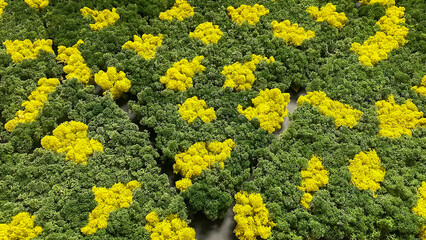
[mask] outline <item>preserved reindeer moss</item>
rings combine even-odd
[[[182,237],[203,239],[204,230],[196,233],[188,227],[195,216],[205,215],[209,220],[220,221],[236,202],[235,196],[239,191],[262,196],[259,223],[248,224],[256,214],[246,203],[240,212],[239,226],[234,233],[240,238],[303,239],[341,240],[348,239],[388,239],[413,240],[425,237],[425,220],[421,213],[421,186],[426,181],[425,152],[426,130],[422,122],[426,108],[422,79],[426,73],[424,10],[426,6],[423,0],[363,1],[360,5],[350,1],[336,0],[328,15],[315,18],[306,10],[309,6],[317,7],[319,13],[328,1],[266,1],[242,2],[193,0],[183,1],[161,0],[93,0],[54,0],[42,9],[33,9],[24,1],[7,1],[0,17],[0,42],[52,40],[51,51],[25,52],[21,55],[37,57],[15,62],[5,45],[0,46],[0,188],[0,224],[8,224],[20,213],[27,212],[34,219],[32,227],[40,226],[43,230],[33,239],[154,239],[162,234],[176,233],[172,228],[187,229]],[[99,142],[104,150],[90,152],[85,165],[66,160],[66,154],[43,148],[42,140],[62,124],[71,121],[85,123],[87,139]],[[88,225],[91,213],[98,206],[93,188],[110,190],[117,183],[127,183],[137,181],[142,186],[131,191],[131,204],[113,210],[94,233],[86,235],[80,230]],[[56,78],[60,82],[48,96],[34,121],[18,125],[12,132],[7,131],[3,126],[16,115],[42,78]],[[268,89],[290,96],[284,102],[306,99],[307,103],[273,111],[264,99],[257,105],[252,101]],[[97,23],[91,16],[83,17],[80,10],[86,8],[99,11],[115,9],[120,18],[112,24],[94,31],[89,26]],[[184,153],[197,143],[207,143],[191,155],[190,164],[182,164],[200,175],[185,177],[182,169],[172,170],[176,156]],[[210,142],[224,143],[228,138],[236,145],[229,153],[212,160],[210,152],[198,158]],[[115,76],[105,77],[111,67],[126,75],[117,98],[102,92],[113,91]],[[322,172],[309,179],[310,161],[314,155],[321,159],[314,169]],[[335,22],[337,13],[344,13],[347,19],[342,27]],[[314,92],[325,94],[320,104],[309,98]],[[196,96],[198,100],[187,106],[184,102]],[[157,232],[149,230],[148,222],[153,220],[152,229],[158,225]],[[224,158],[223,165],[209,161]],[[239,16],[241,24],[234,21],[232,15]],[[95,73],[104,76],[96,83]],[[241,11],[236,10],[243,5],[251,6]],[[378,157],[368,155],[374,149]],[[305,183],[318,178],[314,185]],[[385,137],[384,128],[392,133]],[[388,100],[393,94],[395,104]],[[317,22],[322,17],[329,22]],[[174,68],[183,59],[188,60]],[[233,6],[234,13],[227,12]]]

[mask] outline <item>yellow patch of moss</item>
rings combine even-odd
[[[46,136],[42,138],[41,143],[42,147],[49,150],[53,151],[57,153],[66,153],[66,160],[72,160],[77,164],[81,163],[85,165],[89,156],[95,151],[103,152],[103,148],[102,144],[98,140],[89,139],[87,136],[87,132],[88,126],[83,123],[74,121],[66,122],[59,125],[53,132],[53,136]]]
[[[49,93],[53,92],[55,90],[56,86],[60,84],[59,80],[55,78],[41,78],[38,82],[38,86],[35,91],[34,90],[28,98],[28,101],[24,102],[20,105],[26,109],[20,110],[15,114],[15,118],[9,121],[5,125],[5,129],[10,132],[11,132],[16,128],[19,123],[29,123],[34,121],[43,107],[44,102],[47,101]]]
[[[251,25],[255,25],[260,19],[260,17],[269,13],[269,10],[267,9],[262,5],[256,4],[252,6],[243,4],[236,9],[230,5],[227,9],[228,15],[231,17],[232,21],[236,22],[238,25],[242,25],[245,21],[246,22]]]
[[[302,178],[302,182],[300,187],[299,185],[299,189],[305,192],[301,200],[300,204],[306,208],[306,209],[310,209],[310,204],[313,198],[312,194],[319,190],[320,187],[324,187],[328,184],[330,172],[322,165],[321,159],[317,156],[313,155],[308,162],[308,168],[305,170],[301,171]]]
[[[53,43],[51,39],[46,39],[48,40],[43,39],[34,41],[34,43],[28,39],[23,40],[25,41],[16,40],[12,41],[8,40],[4,41],[3,44],[6,48],[6,53],[11,55],[13,62],[19,62],[25,59],[35,59],[39,56],[39,52],[42,51],[53,53],[52,45]]]
[[[405,104],[399,105],[395,103],[394,97],[391,93],[387,100],[383,100],[376,102],[375,106],[376,104],[378,114],[378,118],[380,122],[379,126],[380,130],[378,134],[379,136],[383,136],[391,138],[397,138],[403,135],[413,136],[411,130],[419,126],[426,127],[426,118],[423,118],[423,112],[418,111],[417,107],[411,100],[407,100]]]
[[[418,93],[424,95],[426,95],[426,74],[422,79],[422,83],[421,81],[420,86],[416,86],[412,87],[412,91],[413,90]]]
[[[347,18],[344,12],[338,13],[336,10],[336,6],[331,3],[328,3],[319,10],[318,7],[312,6],[307,8],[306,11],[318,22],[323,22],[325,21],[337,28],[341,28],[346,25],[345,24],[347,20]]]
[[[92,75],[90,68],[86,65],[85,61],[80,52],[78,48],[79,45],[84,43],[84,41],[80,39],[76,44],[71,47],[59,46],[58,49],[58,54],[57,58],[58,62],[62,62],[66,64],[63,68],[63,72],[67,73],[66,79],[76,78],[84,84],[88,84],[90,79]]]
[[[203,100],[199,100],[197,96],[193,96],[195,97],[189,98],[182,104],[178,104],[179,110],[179,112],[182,118],[190,124],[194,123],[193,122],[196,118],[200,118],[203,122],[207,123],[212,121],[212,120],[216,119],[216,115],[214,109],[212,108],[207,108],[207,103]]]
[[[126,78],[126,74],[122,71],[117,72],[117,69],[114,67],[108,67],[107,72],[102,71],[102,70],[95,74],[95,81],[103,90],[107,90],[111,92],[113,99],[117,99],[121,97],[123,93],[124,93],[128,92],[131,86],[131,82],[130,80]],[[106,93],[107,92],[102,93],[105,95]]]
[[[145,226],[146,230],[151,233],[150,238],[152,240],[195,240],[195,230],[187,225],[187,223],[174,214],[167,216],[164,220],[160,221],[160,218],[157,213],[154,211],[150,213],[145,217],[147,223]]]
[[[243,110],[240,104],[237,109],[239,113],[245,115],[248,120],[255,118],[259,120],[261,128],[271,133],[281,128],[281,124],[284,120],[284,119],[288,114],[287,106],[290,101],[290,93],[281,93],[280,89],[276,88],[271,90],[267,89],[260,91],[258,96],[252,100],[254,107],[249,107]]]
[[[47,6],[48,6],[49,2],[49,0],[25,0],[25,2],[32,8],[36,8],[34,9],[40,10]]]
[[[224,162],[231,154],[231,152],[236,145],[232,139],[228,139],[223,142],[218,142],[216,141],[208,143],[204,142],[198,142],[191,146],[189,149],[182,153],[177,154],[175,157],[175,164],[173,165],[174,173],[180,173],[183,177],[183,179],[176,182],[176,186],[177,186],[179,190],[184,191],[187,187],[191,186],[192,182],[188,181],[187,179],[191,180],[195,177],[201,175],[201,172],[206,169],[211,168],[215,163],[219,163],[222,169],[224,168]]]
[[[359,56],[358,59],[361,63],[367,66],[373,66],[380,61],[388,58],[388,54],[393,50],[403,45],[407,42],[406,37],[409,30],[405,27],[398,24],[405,23],[405,18],[403,18],[405,9],[404,7],[399,7],[393,6],[386,9],[386,15],[381,18],[376,24],[380,26],[381,31],[377,32],[374,36],[370,36],[362,45],[356,42],[352,44],[351,49],[353,51]]]
[[[363,114],[363,112],[352,108],[351,106],[342,103],[338,101],[334,101],[327,97],[325,92],[318,91],[309,92],[304,96],[299,97],[296,104],[300,105],[306,102],[311,104],[314,106],[319,108],[320,113],[334,118],[336,127],[345,126],[352,128],[352,127],[356,126],[358,122]]]
[[[302,43],[304,41],[312,38],[315,37],[315,32],[310,30],[306,31],[303,27],[299,27],[298,23],[291,24],[290,20],[286,20],[282,22],[273,21],[272,24],[274,36],[283,39],[287,44],[296,46],[300,46]]]
[[[250,194],[244,191],[241,191],[235,194],[235,199],[236,203],[233,209],[234,215],[235,213],[234,219],[237,224],[234,230],[235,235],[241,240],[256,240],[258,236],[263,239],[269,238],[271,234],[271,230],[276,224],[270,219],[268,210],[263,202],[263,200],[260,194]]]
[[[93,211],[89,215],[89,222],[85,227],[81,228],[81,232],[86,235],[94,234],[99,229],[107,228],[108,219],[111,212],[115,211],[120,208],[128,208],[133,200],[133,196],[132,192],[137,188],[141,188],[141,183],[136,181],[130,181],[125,185],[119,182],[120,183],[115,184],[109,189],[94,186],[92,190],[95,196],[95,200],[97,203],[97,205]]]
[[[11,222],[7,224],[0,224],[0,239],[5,240],[29,240],[36,237],[40,235],[42,231],[42,226],[34,226],[34,222],[35,216],[31,216],[29,212],[21,212],[12,218]]]
[[[175,62],[171,68],[167,70],[166,75],[160,78],[160,82],[166,85],[166,88],[177,91],[184,91],[188,88],[192,87],[193,83],[192,78],[197,72],[201,72],[205,70],[205,67],[201,63],[205,56],[197,56],[191,61],[186,60],[188,59],[183,59],[178,62]]]
[[[5,0],[0,0],[0,16],[1,16],[6,6],[8,5],[7,2],[3,1]]]
[[[169,10],[160,13],[159,18],[162,20],[167,20],[171,21],[174,19],[178,19],[179,21],[183,21],[184,19],[194,15],[194,8],[185,0],[176,0],[176,1],[173,7]]]
[[[85,17],[89,16],[93,18],[95,21],[95,23],[90,25],[91,30],[96,31],[113,24],[120,18],[119,14],[117,13],[115,8],[112,8],[112,10],[106,9],[102,11],[93,10],[87,7],[83,7],[85,8],[80,9],[81,14]]]
[[[211,22],[206,22],[197,26],[195,30],[189,34],[191,38],[199,39],[200,40],[205,44],[217,43],[220,38],[221,38],[223,34],[224,33],[220,30],[218,25],[213,25],[213,23]]]
[[[223,88],[230,87],[238,91],[247,90],[251,89],[253,84],[256,79],[253,72],[256,70],[256,66],[260,61],[264,60],[269,63],[276,61],[272,56],[268,60],[268,58],[253,54],[252,56],[252,60],[247,62],[243,64],[237,61],[237,62],[231,65],[225,66],[221,73],[226,76],[225,82],[224,83]]]
[[[143,33],[142,38],[136,35],[134,35],[134,41],[129,41],[125,43],[122,47],[122,49],[130,49],[134,50],[137,54],[141,56],[146,60],[148,60],[154,58],[156,53],[156,48],[162,45],[162,39],[163,35],[159,33],[158,37],[151,34],[144,34]]]
[[[381,166],[381,162],[375,150],[371,150],[369,151],[365,151],[355,155],[354,159],[350,159],[350,163],[348,168],[351,174],[351,181],[358,189],[363,190],[371,190],[373,193],[373,197],[376,197],[375,192],[380,189],[380,184],[384,179],[385,173],[385,169]]]

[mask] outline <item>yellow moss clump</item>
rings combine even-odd
[[[20,110],[15,114],[15,118],[9,121],[5,125],[5,129],[10,132],[11,132],[17,127],[18,123],[29,123],[34,121],[38,115],[38,113],[42,110],[44,102],[48,100],[48,94],[54,91],[56,86],[60,84],[59,80],[55,78],[41,78],[38,82],[38,86],[35,91],[34,90],[28,98],[28,101],[24,102],[20,105],[26,109]]]
[[[325,21],[337,28],[341,28],[346,25],[345,24],[347,20],[347,18],[344,12],[340,13],[336,12],[336,6],[331,3],[328,3],[319,10],[318,7],[312,6],[307,8],[306,10],[317,22],[321,22]]]
[[[269,63],[276,61],[272,56],[268,60],[268,58],[253,54],[252,56],[252,60],[247,62],[243,64],[237,61],[237,62],[231,65],[225,66],[221,73],[226,76],[225,82],[224,83],[223,88],[230,87],[238,91],[251,89],[253,84],[256,79],[253,72],[256,70],[256,66],[260,61],[264,60]]]
[[[423,116],[423,112],[419,112],[417,107],[411,100],[407,100],[405,104],[399,105],[394,102],[394,97],[391,93],[387,100],[382,100],[375,103],[378,113],[378,118],[380,122],[380,130],[378,134],[379,136],[383,136],[391,138],[396,138],[400,137],[404,134],[409,136],[413,136],[411,130],[419,126],[426,127],[426,118],[422,118]]]
[[[412,210],[415,213],[419,216],[424,217],[426,217],[426,182],[422,182],[422,186],[418,189],[418,194],[419,198],[416,205]]]
[[[173,7],[169,10],[160,13],[159,18],[162,20],[167,20],[171,21],[175,18],[181,21],[186,18],[194,15],[194,8],[185,0],[176,0],[176,1]]]
[[[0,17],[2,15],[4,8],[8,5],[7,2],[3,1],[5,0],[0,0]]]
[[[415,213],[419,216],[424,217],[426,217],[426,182],[422,182],[422,186],[418,189],[418,194],[419,198],[416,205],[412,210]],[[422,225],[420,229],[420,239],[424,240],[425,238],[426,240],[426,225]]]
[[[193,122],[196,118],[200,118],[203,122],[207,123],[212,121],[212,120],[216,119],[216,115],[214,109],[212,108],[207,108],[207,103],[203,100],[199,100],[197,96],[193,96],[195,97],[189,98],[182,104],[178,104],[179,110],[178,110],[182,118],[190,124],[194,123]]]
[[[166,75],[160,78],[160,82],[166,85],[166,88],[177,91],[184,91],[188,88],[192,87],[193,83],[192,79],[195,73],[204,71],[205,67],[201,63],[205,56],[196,56],[190,63],[187,59],[183,59],[178,62],[175,62],[171,68],[167,70]]]
[[[376,197],[375,191],[380,190],[380,184],[384,179],[385,173],[385,169],[381,166],[381,162],[375,150],[371,150],[369,151],[365,151],[355,155],[354,159],[351,159],[348,168],[351,174],[351,181],[358,189],[363,190],[369,190],[373,191],[373,197]]]
[[[163,35],[159,33],[158,37],[151,34],[144,34],[143,33],[142,38],[136,35],[134,35],[134,41],[129,41],[125,43],[122,47],[122,49],[130,49],[134,50],[137,54],[141,56],[146,60],[148,60],[154,58],[156,53],[156,48],[162,45],[162,39]]]
[[[11,55],[13,62],[19,62],[25,59],[36,59],[38,56],[40,51],[42,50],[46,52],[54,53],[52,46],[53,43],[51,39],[46,39],[48,40],[43,39],[34,41],[34,43],[28,39],[23,40],[25,41],[13,40],[15,41],[6,40],[3,44],[6,48],[6,53]]]
[[[173,165],[174,173],[180,173],[183,177],[183,179],[176,182],[176,186],[179,190],[183,191],[187,188],[192,185],[191,179],[197,176],[201,175],[201,172],[206,169],[211,168],[215,163],[219,163],[222,169],[224,168],[224,162],[231,154],[232,149],[237,145],[232,139],[228,139],[223,142],[218,142],[216,141],[208,143],[204,142],[198,142],[193,145],[186,151],[175,156],[175,164]]]
[[[301,173],[302,177],[302,181],[301,185],[299,189],[305,192],[301,200],[300,204],[306,208],[306,209],[310,209],[310,204],[312,200],[314,192],[318,191],[320,187],[324,187],[328,184],[330,172],[322,165],[321,159],[317,156],[313,155],[308,162],[308,167],[306,170],[302,170]]]
[[[152,240],[195,240],[195,230],[187,225],[187,223],[174,214],[169,215],[165,219],[161,221],[157,213],[154,211],[150,213],[145,217],[147,223],[145,226],[146,230],[151,233],[150,238]]]
[[[426,95],[426,74],[422,79],[422,81],[420,85],[421,86],[416,86],[412,87],[412,91],[413,90],[418,93],[424,95]]]
[[[286,107],[290,100],[290,93],[281,93],[280,89],[276,88],[271,90],[267,89],[260,91],[258,96],[252,100],[254,107],[249,107],[243,110],[240,104],[237,108],[239,113],[245,115],[249,122],[252,118],[256,118],[259,120],[261,128],[271,133],[281,128],[281,124],[284,120],[284,117],[288,115],[288,111]]]
[[[31,216],[29,212],[21,212],[12,218],[12,221],[8,224],[0,224],[0,239],[5,240],[29,240],[36,237],[40,235],[42,231],[42,226],[34,226],[34,222],[35,216]]]
[[[359,55],[358,60],[362,63],[367,66],[372,66],[376,64],[381,60],[386,59],[391,51],[403,45],[407,42],[406,37],[409,30],[405,27],[397,24],[405,23],[405,18],[403,18],[405,9],[404,7],[399,7],[393,6],[386,9],[386,15],[381,18],[376,24],[380,26],[381,31],[377,32],[374,36],[370,36],[362,45],[356,42],[352,44],[351,49],[353,51],[358,55]]]
[[[288,44],[296,46],[300,46],[304,40],[310,39],[314,37],[315,37],[315,32],[310,30],[306,31],[305,31],[303,27],[299,27],[297,23],[291,24],[290,20],[286,20],[282,22],[273,21],[272,24],[274,36],[282,39]]]
[[[365,5],[369,5],[377,3],[385,6],[391,6],[395,5],[395,0],[360,0],[360,3]]]
[[[236,205],[232,208],[235,215],[234,218],[237,224],[234,230],[235,235],[241,240],[256,240],[258,236],[263,239],[267,239],[271,234],[271,228],[275,226],[275,224],[269,217],[269,212],[264,203],[262,198],[260,194],[249,194],[244,191],[241,191],[235,194]]]
[[[95,200],[97,203],[97,205],[93,211],[89,215],[89,219],[88,223],[85,227],[81,228],[81,232],[86,235],[94,234],[97,230],[102,229],[107,227],[108,220],[110,213],[120,208],[128,208],[133,200],[133,196],[132,191],[136,189],[141,187],[141,183],[136,181],[130,181],[125,185],[120,182],[115,184],[109,189],[93,186],[92,191],[95,196]]]
[[[42,147],[46,149],[51,150],[58,153],[66,153],[66,160],[73,160],[76,164],[80,163],[87,164],[87,160],[88,156],[92,155],[94,151],[102,152],[103,148],[102,144],[98,140],[89,139],[87,136],[87,132],[88,126],[83,123],[74,121],[66,122],[59,125],[53,132],[53,136],[46,136],[42,138],[41,143]]]
[[[25,0],[25,2],[32,8],[36,8],[34,9],[40,10],[45,7],[49,4],[49,0]]]
[[[95,20],[95,24],[90,24],[91,31],[92,30],[96,31],[113,24],[120,18],[119,14],[117,13],[115,8],[112,8],[112,11],[108,9],[106,9],[102,11],[92,10],[87,7],[85,7],[81,9],[80,10],[83,17],[89,16],[91,17]]]
[[[236,22],[238,25],[242,25],[245,21],[249,23],[247,24],[254,25],[260,20],[260,17],[269,13],[269,10],[267,9],[262,5],[256,4],[254,6],[250,6],[244,4],[242,5],[236,9],[235,8],[231,6],[227,7],[227,11],[229,16],[231,17],[232,21]]]
[[[117,99],[121,97],[122,94],[128,92],[131,86],[131,82],[130,80],[126,78],[126,74],[122,71],[118,72],[117,71],[115,67],[108,67],[107,72],[102,71],[102,70],[95,74],[95,82],[104,90],[108,90],[110,91],[113,98],[113,99]],[[106,93],[107,92],[102,93],[105,95]]]
[[[304,96],[299,97],[296,104],[300,105],[306,102],[311,104],[314,106],[319,107],[319,110],[322,114],[333,117],[335,120],[336,129],[341,126],[346,126],[350,128],[355,127],[363,114],[363,112],[356,109],[354,109],[350,106],[342,103],[338,101],[334,101],[327,97],[325,92],[317,91],[313,92],[309,92]]]
[[[220,30],[218,25],[213,25],[213,23],[211,22],[206,22],[197,26],[195,30],[189,34],[191,38],[193,38],[201,40],[204,44],[217,43],[223,34],[224,33]]]
[[[90,68],[86,64],[78,48],[79,45],[84,43],[84,41],[80,39],[75,45],[71,47],[59,46],[58,49],[58,55],[56,59],[60,62],[67,64],[63,67],[63,71],[67,74],[66,79],[76,78],[84,84],[88,84],[90,79],[92,75]]]

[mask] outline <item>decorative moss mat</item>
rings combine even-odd
[[[424,115],[426,108],[426,3],[422,0],[335,0],[331,1],[313,0],[272,1],[140,0],[0,0],[0,159],[0,239],[202,239],[211,226],[199,227],[198,221],[205,219],[213,225],[221,222],[232,207],[233,218],[224,221],[233,227],[233,238],[244,240],[267,239],[426,239],[426,119]]]

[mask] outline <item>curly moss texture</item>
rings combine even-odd
[[[220,220],[235,202],[236,192],[259,193],[275,226],[271,227],[269,238],[302,240],[307,239],[389,239],[414,240],[424,236],[425,218],[413,211],[421,197],[418,190],[426,180],[425,159],[426,130],[423,126],[426,99],[422,91],[422,78],[426,75],[425,4],[423,0],[365,0],[357,9],[353,1],[339,0],[332,1],[337,13],[344,13],[348,20],[340,29],[328,23],[318,23],[306,9],[310,6],[323,7],[330,1],[285,1],[125,0],[56,0],[39,9],[32,8],[24,1],[7,1],[0,17],[0,42],[51,40],[53,52],[39,50],[36,57],[15,62],[5,45],[0,46],[0,126],[12,119],[35,89],[39,79],[57,78],[60,82],[44,102],[35,121],[18,125],[11,133],[0,127],[0,224],[8,224],[18,213],[27,212],[34,217],[34,226],[43,227],[39,239],[150,239],[153,233],[146,229],[148,213],[157,212],[160,223],[172,214],[188,224],[194,214],[201,213],[213,220]],[[301,91],[325,93],[320,104],[304,103],[288,113],[289,125],[278,137],[261,127],[263,123],[258,117],[248,118],[237,110],[239,105],[243,110],[255,108],[253,101],[266,89],[278,89],[282,94]],[[41,140],[63,123],[71,121],[81,122],[87,126],[87,138],[102,143],[103,151],[87,155],[87,165],[66,161],[66,155],[42,148]],[[222,142],[230,138],[236,145],[222,165],[212,163],[197,176],[177,183],[183,175],[176,173],[169,179],[163,172],[172,172],[176,155],[183,153],[196,143]],[[94,234],[84,235],[80,230],[88,224],[90,214],[97,205],[92,187],[109,189],[117,183],[127,183],[132,181],[141,182],[141,187],[132,191],[132,202],[128,208],[119,208],[109,214],[106,228],[100,228]],[[349,169],[356,155],[374,149],[380,161],[373,170],[386,170],[375,182],[381,186],[375,190],[360,190],[351,180],[353,175]],[[110,94],[103,95],[95,80],[95,73],[106,72],[110,66],[123,72],[132,85],[115,101]],[[323,168],[329,172],[328,184],[321,180],[315,192],[301,190],[303,179],[302,172],[308,170],[313,155],[320,157]],[[206,109],[214,108],[215,120],[208,121],[197,115],[190,124],[181,114],[179,106],[195,96],[205,102]],[[120,18],[115,23],[93,32],[90,26],[96,20],[83,17],[80,10],[86,7],[98,11],[115,9]],[[360,47],[379,32],[383,33],[364,49],[380,47],[378,52],[369,51],[360,55],[351,48],[358,43]],[[235,22],[227,8],[236,10],[243,5],[252,7],[238,13],[243,19],[241,24]],[[190,36],[201,24],[212,23],[198,34],[201,40]],[[308,209],[300,204],[306,192],[310,194]],[[217,40],[217,28],[223,33],[216,43],[205,44],[203,40]],[[372,66],[367,66],[360,60],[369,58]],[[265,8],[252,12],[256,4]],[[254,54],[259,61],[236,67],[253,61]],[[383,129],[395,137],[384,136]],[[129,116],[122,110],[130,108]]]

